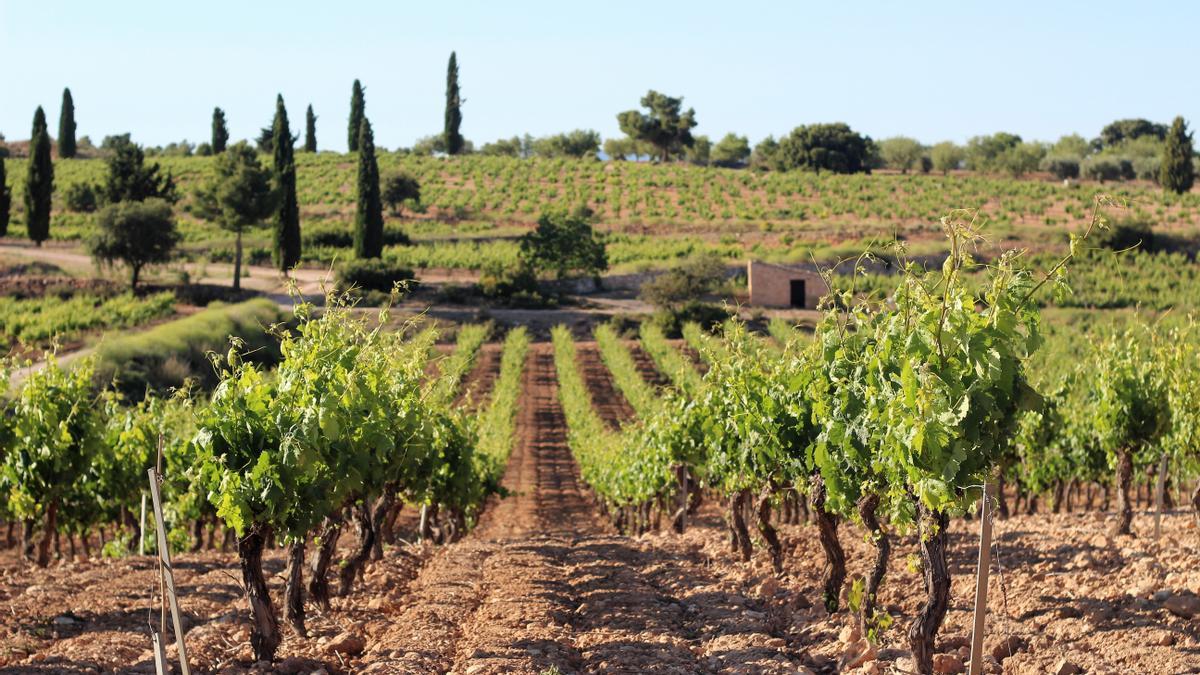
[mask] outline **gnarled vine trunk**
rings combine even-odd
[[[1111,535],[1132,535],[1131,528],[1133,513],[1129,490],[1133,472],[1133,458],[1132,451],[1128,449],[1122,449],[1118,454],[1118,458],[1116,470],[1117,490],[1117,517]]]
[[[832,614],[837,611],[840,603],[840,595],[846,574],[845,561],[845,554],[838,538],[837,529],[838,523],[836,517],[825,511],[826,491],[823,479],[819,474],[814,474],[810,480],[809,503],[812,514],[818,528],[819,538],[826,557],[826,571],[823,592],[823,601],[827,611]]]
[[[1194,514],[1198,525],[1200,525],[1200,483],[1198,483],[1191,497],[1192,504],[1195,514]],[[1200,530],[1199,526],[1197,530]]]
[[[143,537],[141,528],[141,524],[138,518],[134,517],[133,513],[122,506],[122,520],[130,529],[134,534],[129,540],[126,547],[128,553],[133,554],[139,549],[139,543]]]
[[[195,553],[200,551],[203,545],[204,523],[203,516],[196,518],[193,524],[193,541],[190,550],[191,553]]]
[[[948,611],[951,581],[946,557],[948,540],[948,515],[943,511],[932,511],[918,500],[917,507],[920,536],[920,549],[924,586],[927,596],[925,604],[909,628],[908,637],[918,672],[928,674],[933,673],[933,656],[936,636]]]
[[[273,660],[282,637],[262,569],[262,554],[270,533],[269,528],[254,528],[238,541],[238,553],[243,579],[252,616],[250,641],[255,660],[269,662]]]
[[[371,512],[370,503],[365,499],[353,508],[357,538],[357,544],[349,559],[345,561],[340,571],[340,595],[348,595],[351,591],[355,580],[358,576],[370,555],[375,539],[374,523]]]
[[[731,500],[731,525],[734,533],[735,543],[734,551],[740,551],[742,560],[747,563],[751,560],[752,550],[749,535],[744,516],[745,503],[749,498],[749,491],[741,490]]]
[[[35,529],[34,520],[30,518],[25,518],[22,523],[22,557],[28,561],[33,561],[36,542],[34,538]],[[101,530],[102,534],[102,543],[103,541],[103,530]]]
[[[765,487],[759,497],[755,505],[756,519],[756,527],[766,542],[771,556],[772,566],[776,575],[783,575],[783,553],[781,544],[775,528],[770,524],[771,510],[771,505],[770,501],[773,491],[770,487]]]
[[[1009,516],[1009,510],[1006,495],[1006,482],[1004,476],[1004,469],[1002,468],[997,481],[997,492],[996,490],[998,514],[1001,519],[1007,519]]]
[[[376,502],[372,515],[372,526],[375,534],[370,558],[377,561],[383,558],[384,531],[387,527],[388,517],[395,502],[397,491],[394,483],[390,483],[384,486],[383,492]]]
[[[695,515],[703,503],[704,498],[703,494],[703,490],[699,487],[695,478],[689,475],[690,487],[688,507],[688,515]]]
[[[1056,514],[1061,513],[1065,492],[1065,484],[1063,480],[1060,479],[1055,481],[1052,496],[1052,512]]]
[[[687,517],[689,509],[690,500],[689,489],[691,488],[687,469],[685,465],[680,464],[675,467],[676,478],[678,485],[679,506],[675,511],[672,518],[672,527],[676,532],[681,534],[686,531]]]
[[[40,567],[48,567],[50,560],[50,549],[51,543],[57,532],[57,520],[58,502],[56,498],[49,503],[45,516],[42,536],[38,543],[38,550],[36,564]]]
[[[861,614],[864,625],[869,625],[873,619],[878,590],[885,575],[890,555],[890,542],[879,522],[876,514],[880,499],[876,494],[865,494],[857,501],[857,510],[876,548],[876,557],[871,573],[867,578],[865,591],[861,609]]]
[[[305,622],[305,611],[303,599],[303,568],[306,543],[303,537],[289,546],[287,560],[287,580],[285,588],[285,619],[300,637],[308,637]]]
[[[330,595],[327,574],[342,529],[343,521],[341,514],[336,512],[325,518],[320,535],[320,545],[313,561],[308,589],[310,598],[325,610],[329,608]]]

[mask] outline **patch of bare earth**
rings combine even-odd
[[[495,343],[485,343],[481,347],[474,366],[464,378],[455,404],[459,406],[465,406],[473,410],[480,408],[489,397],[499,374],[502,351],[502,345]]]

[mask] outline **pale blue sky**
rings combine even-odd
[[[227,2],[0,0],[0,131],[11,139],[27,139],[34,107],[42,103],[55,129],[63,85],[73,89],[80,133],[96,139],[127,130],[142,144],[208,140],[212,106],[225,108],[234,138],[251,137],[271,119],[275,93],[283,93],[295,126],[310,101],[319,115],[318,136],[322,148],[344,149],[351,82],[358,76],[367,88],[367,109],[380,145],[394,148],[441,129],[446,59],[453,48],[458,51],[465,102],[463,133],[477,143],[528,132],[539,135],[583,127],[618,136],[615,113],[633,107],[649,87],[684,98],[697,112],[698,130],[715,138],[733,130],[756,140],[809,122],[844,121],[877,139],[903,133],[929,143],[1003,130],[1046,141],[1072,131],[1091,137],[1114,118],[1140,116],[1164,122],[1181,113],[1191,121],[1200,116],[1200,3],[1186,2],[900,2],[674,2],[641,0],[513,2],[463,0],[430,2]]]

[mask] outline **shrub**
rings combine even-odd
[[[303,247],[307,249],[319,247],[348,248],[353,245],[353,230],[345,224],[331,223],[306,227],[302,232]],[[390,245],[408,245],[411,241],[405,232],[398,226],[385,225],[383,238],[385,246]]]
[[[671,309],[660,309],[653,316],[651,320],[667,337],[674,339],[682,337],[682,329],[685,324],[694,322],[705,327],[720,325],[729,320],[733,315],[730,310],[725,307],[697,301],[693,301]]]
[[[1075,179],[1079,177],[1080,173],[1080,162],[1077,158],[1071,157],[1059,157],[1051,156],[1043,159],[1040,165],[1041,170],[1045,171],[1050,173],[1060,180]]]
[[[599,133],[593,130],[585,130],[579,129],[566,133],[558,134],[537,139],[532,142],[531,147],[532,152],[538,156],[550,158],[564,157],[585,158],[594,158],[599,150],[601,141]]]
[[[1140,157],[1132,160],[1132,169],[1137,179],[1151,181],[1155,183],[1159,183],[1162,163],[1161,158],[1155,157]]]
[[[558,298],[552,294],[543,292],[536,276],[527,266],[512,266],[496,261],[489,261],[483,266],[478,284],[478,288],[481,294],[490,299],[499,301],[510,306],[522,308],[551,308],[557,306],[559,302]]]
[[[602,236],[597,236],[590,221],[592,213],[584,207],[570,214],[558,212],[543,213],[538,221],[536,229],[522,236],[520,244],[521,265],[536,274],[552,272],[561,280],[574,274],[596,277],[609,268],[605,243]]]
[[[885,166],[890,169],[899,170],[903,173],[907,173],[910,169],[919,169],[924,148],[917,140],[902,136],[898,136],[882,140],[878,143],[880,155]]]
[[[89,213],[95,211],[98,205],[97,190],[94,186],[88,183],[75,183],[68,186],[64,192],[64,202],[67,210],[77,213]]]
[[[383,201],[388,204],[394,214],[399,214],[403,205],[410,203],[419,203],[421,194],[419,182],[406,172],[396,172],[389,175],[384,179],[382,195]]]
[[[375,291],[381,293],[390,293],[397,284],[405,285],[415,278],[411,269],[398,265],[393,261],[382,259],[357,259],[345,262],[337,270],[337,287],[344,290],[357,289],[361,291]]]
[[[640,291],[640,296],[643,300],[660,308],[671,309],[678,305],[696,301],[703,295],[714,292],[725,280],[725,264],[719,257],[709,254],[703,254],[689,258],[681,264],[659,275],[643,284]]]
[[[1084,161],[1082,165],[1082,172],[1086,178],[1102,182],[1134,178],[1136,174],[1130,160],[1104,156],[1093,156]]]
[[[781,140],[771,160],[772,168],[781,171],[801,169],[839,173],[853,173],[869,171],[870,166],[876,155],[876,147],[871,139],[856,132],[844,123],[806,125],[798,127]]]
[[[710,155],[712,164],[722,167],[734,167],[744,165],[752,154],[747,137],[737,135],[731,132],[725,136],[713,146]]]

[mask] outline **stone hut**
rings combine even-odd
[[[778,265],[751,260],[747,264],[747,278],[749,294],[749,305],[782,308],[815,309],[822,297],[828,293],[828,288],[824,279],[812,268]]]

